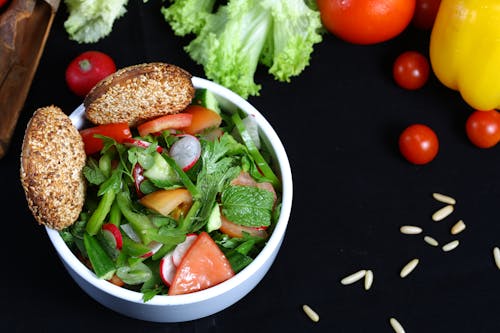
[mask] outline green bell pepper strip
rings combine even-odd
[[[142,242],[147,245],[152,241],[148,232],[148,231],[153,229],[157,229],[147,216],[136,212],[132,208],[132,204],[129,193],[122,191],[117,194],[116,200],[121,212],[124,217],[131,225],[134,230],[138,235]]]
[[[86,230],[89,234],[93,236],[97,234],[110,210],[114,200],[115,200],[116,194],[112,189],[105,192],[96,209],[92,214],[88,221],[86,226]]]

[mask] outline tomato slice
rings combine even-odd
[[[100,151],[103,147],[103,140],[99,138],[94,137],[95,133],[96,134],[109,137],[115,140],[119,143],[122,143],[126,140],[132,137],[131,131],[128,123],[124,122],[122,123],[104,124],[89,128],[81,130],[79,132],[83,140],[86,154],[91,155]]]
[[[149,134],[163,131],[169,129],[180,129],[184,127],[190,126],[192,117],[192,115],[187,113],[180,113],[176,114],[170,114],[156,118],[152,120],[143,123],[137,126],[138,131],[140,136],[144,136]]]
[[[192,114],[192,121],[190,125],[182,129],[186,133],[194,135],[200,133],[206,129],[219,127],[222,121],[221,116],[216,112],[202,106],[196,105],[191,105],[184,111],[188,114]]]
[[[231,237],[239,238],[243,238],[243,232],[245,232],[252,236],[263,238],[267,238],[268,234],[264,227],[253,227],[243,226],[230,221],[225,217],[221,214],[221,225],[219,230],[223,233]]]
[[[187,189],[183,188],[165,190],[167,189],[160,189],[154,192],[148,194],[140,199],[140,203],[146,207],[155,211],[165,216],[167,216],[178,207],[188,209],[191,207],[192,197],[190,193]]]
[[[184,256],[178,267],[167,295],[177,295],[190,293],[202,290],[218,284],[234,276],[234,272],[229,262],[217,245],[206,232],[202,232],[191,246]]]

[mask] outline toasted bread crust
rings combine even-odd
[[[26,129],[22,146],[20,173],[21,181],[29,207],[38,223],[59,230],[69,226],[76,221],[83,207],[85,196],[85,184],[82,171],[86,158],[83,142],[78,130],[74,127],[69,118],[62,110],[54,106],[49,106],[36,110],[28,124]]]
[[[146,63],[120,69],[100,82],[89,92],[84,101],[84,105],[86,109],[86,117],[95,124],[102,124],[122,122],[128,122],[130,126],[134,126],[146,120],[163,115],[180,112],[190,104],[194,96],[195,90],[191,80],[192,76],[186,71],[174,65],[161,63]]]

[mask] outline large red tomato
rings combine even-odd
[[[411,21],[415,10],[415,0],[317,0],[317,4],[320,12],[323,24],[331,33],[344,40],[356,44],[373,44],[389,40],[400,34],[408,25]]]

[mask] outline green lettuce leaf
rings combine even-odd
[[[71,40],[77,41],[79,43],[93,43],[107,36],[112,30],[114,22],[126,12],[126,6],[129,0],[64,0],[69,14],[68,19],[64,22],[64,26]]]

